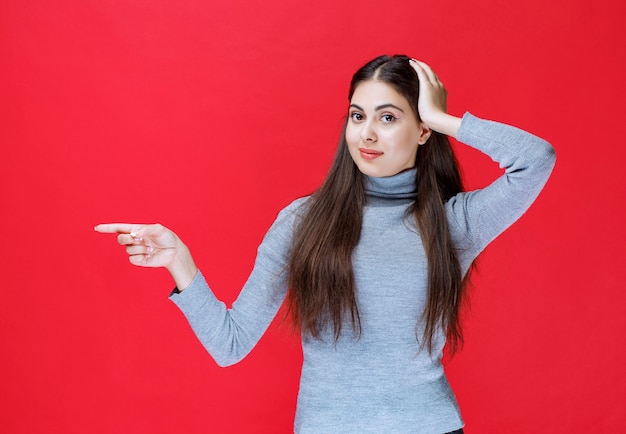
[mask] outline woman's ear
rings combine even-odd
[[[420,129],[420,134],[418,140],[418,145],[422,145],[426,143],[426,142],[429,138],[432,132],[432,130],[427,126],[423,123],[420,123],[419,127]]]

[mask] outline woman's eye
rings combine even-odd
[[[386,123],[390,123],[396,120],[397,119],[395,116],[388,114],[386,114],[381,117],[382,121]]]
[[[362,114],[357,112],[354,112],[350,114],[350,118],[351,117],[353,121],[361,121],[363,118]]]

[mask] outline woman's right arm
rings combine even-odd
[[[243,359],[252,349],[264,333],[275,316],[287,293],[287,266],[290,252],[293,229],[302,200],[296,201],[280,212],[276,220],[265,236],[258,250],[253,270],[231,309],[217,298],[194,263],[189,251],[176,234],[160,225],[107,224],[95,226],[98,232],[118,233],[118,242],[126,247],[130,262],[135,265],[149,267],[166,267],[174,278],[179,290],[172,293],[170,298],[184,314],[197,337],[219,366],[229,366]]]

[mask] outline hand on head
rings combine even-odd
[[[418,109],[420,117],[424,123],[428,124],[429,120],[440,114],[447,114],[447,91],[444,86],[430,66],[425,63],[412,58],[409,63],[416,72],[419,78],[420,88],[418,104]]]
[[[416,72],[419,79],[419,90],[418,109],[419,115],[423,123],[429,128],[452,137],[456,137],[462,119],[447,114],[447,91],[443,84],[433,70],[426,63],[410,58],[409,63]]]

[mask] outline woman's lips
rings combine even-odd
[[[372,160],[377,158],[384,154],[382,153],[384,152],[373,150],[374,149],[363,148],[359,148],[359,150],[361,157],[368,160]]]

